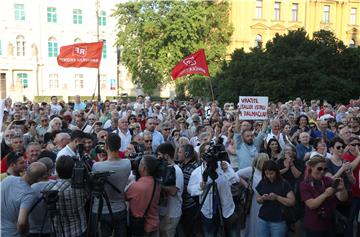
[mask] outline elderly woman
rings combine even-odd
[[[44,138],[44,144],[46,144],[53,141],[55,137],[55,135],[61,131],[62,127],[62,122],[60,118],[56,117],[52,119],[49,124],[49,128],[47,132],[45,133]]]
[[[342,178],[338,178],[334,180],[332,178],[325,176],[327,170],[326,159],[320,156],[313,156],[307,163],[308,171],[304,181],[301,182],[300,186],[301,200],[305,203],[304,226],[306,237],[329,237],[335,236],[334,225],[333,221],[336,207],[338,201],[346,201],[348,197],[348,194],[344,186],[344,182]]]

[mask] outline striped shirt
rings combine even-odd
[[[196,202],[187,191],[187,187],[191,174],[199,165],[197,161],[195,160],[182,165],[181,168],[183,172],[184,180],[184,187],[182,196],[183,200],[182,208],[185,209],[190,208],[196,205]]]
[[[57,211],[60,213],[54,217],[54,223],[55,229],[54,231],[56,236],[73,237],[79,236],[85,232],[87,227],[85,208],[86,199],[87,197],[85,189],[73,189],[71,186],[71,180],[59,179],[54,183],[52,183],[45,187],[44,190],[58,190],[58,199],[56,203]]]

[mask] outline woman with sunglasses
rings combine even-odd
[[[303,182],[301,182],[300,187],[301,200],[305,203],[304,226],[306,237],[335,237],[334,224],[334,214],[338,201],[346,202],[348,195],[344,186],[344,181],[340,178],[333,180],[332,178],[325,176],[327,170],[326,163],[326,159],[320,156],[315,156],[307,161],[307,173]]]
[[[257,229],[257,237],[285,237],[287,228],[284,214],[286,207],[290,207],[295,205],[295,196],[288,182],[282,179],[279,168],[275,162],[270,160],[264,162],[262,169],[262,179],[256,187],[256,201],[261,205],[258,216]]]

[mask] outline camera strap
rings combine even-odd
[[[115,185],[110,182],[111,181],[106,180],[106,183],[109,184],[110,187],[114,189],[114,190],[120,194],[122,193],[122,191],[118,189]]]
[[[42,197],[38,199],[31,208],[28,214],[29,216],[30,214],[41,201],[44,200],[44,197]]]
[[[150,207],[155,193],[156,187],[156,181],[157,180],[153,179],[154,181],[154,185],[153,189],[152,196],[148,205],[144,213],[144,216],[142,217],[146,217],[148,211]]]

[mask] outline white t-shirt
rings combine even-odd
[[[161,216],[166,216],[172,218],[176,218],[181,216],[182,214],[182,196],[184,183],[184,179],[182,171],[178,165],[174,165],[176,178],[176,184],[177,192],[175,196],[168,195],[167,204],[166,202],[166,207],[162,207],[160,206],[159,210]]]

